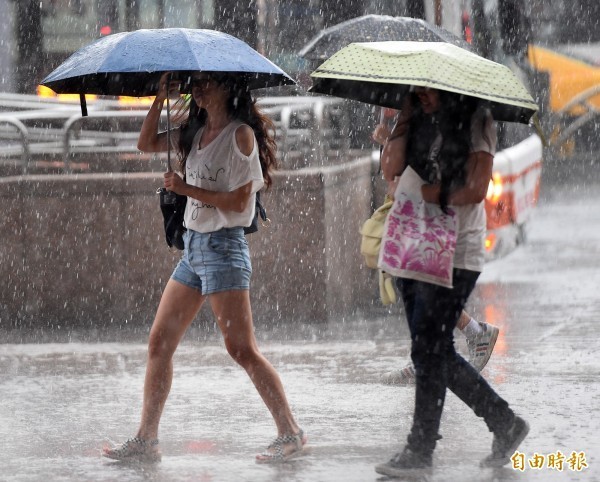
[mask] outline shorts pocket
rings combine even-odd
[[[217,254],[224,256],[228,256],[231,251],[237,244],[237,240],[234,240],[225,235],[219,234],[211,234],[209,240],[208,244],[211,250]]]

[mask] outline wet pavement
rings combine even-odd
[[[258,327],[262,350],[278,369],[297,419],[308,435],[311,449],[306,456],[279,466],[255,465],[253,458],[276,434],[270,417],[245,373],[230,360],[213,326],[193,327],[175,356],[175,379],[161,425],[162,463],[151,465],[123,465],[100,458],[101,446],[132,436],[137,428],[145,363],[146,328],[124,332],[84,333],[75,331],[34,333],[1,332],[6,343],[0,346],[0,481],[257,481],[335,481],[354,482],[388,480],[375,474],[374,465],[388,459],[402,444],[410,426],[414,389],[378,384],[380,374],[406,364],[409,348],[407,331],[398,306],[389,313],[376,319],[341,320],[326,326]],[[479,469],[478,462],[489,453],[492,437],[482,422],[452,394],[447,397],[433,473],[422,479],[434,481],[600,481],[600,318],[600,198],[600,185],[585,180],[567,185],[558,182],[544,186],[541,202],[530,230],[528,243],[508,256],[487,265],[469,307],[476,318],[500,326],[501,334],[484,376],[531,425],[531,433],[520,448],[527,467],[522,471],[511,468]],[[588,465],[581,473],[566,462],[574,451]],[[562,471],[548,466],[550,456],[566,455]],[[536,454],[545,456],[541,469],[528,466]],[[465,353],[464,337],[457,335],[458,348]]]

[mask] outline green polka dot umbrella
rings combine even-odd
[[[529,123],[538,106],[525,87],[509,68],[451,44],[442,42],[423,42],[390,41],[384,42],[353,43],[341,49],[316,69],[311,75],[314,83],[309,92],[326,94],[392,108],[400,108],[403,97],[410,85],[428,87],[471,96],[487,101],[496,120],[514,122]]]

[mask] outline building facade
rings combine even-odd
[[[296,54],[307,41],[325,27],[368,13],[421,17],[443,25],[455,32],[460,29],[460,9],[466,0],[349,0],[342,2],[334,0],[81,0],[0,0],[0,14],[5,18],[12,18],[13,22],[2,22],[0,29],[0,90],[34,94],[38,81],[77,49],[102,36],[117,32],[146,28],[184,27],[193,28],[209,28],[227,32],[246,41],[293,75],[304,72],[307,67]]]

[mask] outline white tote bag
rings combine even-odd
[[[421,187],[425,182],[409,165],[403,173],[396,189],[394,202],[386,220],[378,264],[379,268],[394,276],[412,279],[452,288],[452,273],[457,234],[457,219],[455,210],[448,206],[448,214],[444,213],[437,204],[427,203],[422,198]]]

